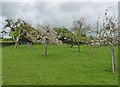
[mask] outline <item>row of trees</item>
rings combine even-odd
[[[19,47],[18,46],[18,43],[21,41],[25,43],[25,42],[38,43],[44,43],[45,47],[45,51],[44,53],[45,57],[47,54],[48,44],[50,43],[55,44],[70,43],[72,48],[74,44],[78,45],[78,52],[80,52],[80,44],[90,44],[94,46],[92,47],[96,46],[96,43],[99,46],[104,45],[108,45],[111,47],[112,59],[112,65],[113,73],[115,73],[116,69],[115,61],[115,57],[114,46],[118,44],[118,21],[119,20],[115,19],[115,15],[113,16],[111,16],[108,14],[109,8],[108,8],[103,16],[105,17],[98,17],[98,19],[96,25],[96,29],[94,32],[87,23],[87,20],[84,18],[83,17],[77,20],[73,21],[73,26],[71,30],[64,27],[65,26],[58,28],[52,28],[48,25],[44,24],[37,24],[39,25],[35,28],[33,27],[29,24],[23,20],[19,19],[15,21],[14,21],[10,19],[5,20],[6,22],[5,27],[4,25],[4,30],[1,32],[6,32],[5,29],[8,28],[10,29],[10,31],[9,33],[13,40],[14,40],[15,44],[15,48]],[[88,36],[88,33],[92,33],[93,31],[96,35],[96,37]]]
[[[28,42],[37,43],[41,42],[39,43],[45,43],[47,48],[47,44],[49,43],[56,44],[69,43],[70,41],[70,45],[71,44],[75,42],[77,43],[79,49],[77,50],[80,51],[80,42],[85,41],[87,37],[83,31],[83,30],[87,29],[85,22],[85,19],[83,18],[78,19],[80,20],[74,21],[74,26],[72,30],[73,31],[71,31],[63,26],[64,27],[57,28],[53,28],[53,29],[48,25],[42,24],[44,25],[38,24],[37,28],[33,28],[33,27],[23,20],[19,19],[15,21],[14,21],[10,19],[5,20],[6,22],[5,27],[4,25],[4,30],[1,32],[6,32],[5,29],[8,28],[10,29],[9,35],[11,36],[15,43],[15,48],[17,48],[20,41],[21,42],[25,42],[23,43]]]

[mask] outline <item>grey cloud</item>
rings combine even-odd
[[[9,17],[14,17],[18,15],[20,10],[21,10],[21,9],[23,5],[22,3],[8,2],[3,2],[2,5],[2,16]]]
[[[112,12],[114,13],[116,11],[117,7],[117,1],[116,3],[106,2],[107,3],[99,2],[56,2],[26,2],[28,3],[22,2],[3,2],[2,5],[2,17],[5,18],[14,18],[12,19],[22,18],[26,20],[31,24],[34,26],[38,23],[42,23],[46,22],[52,26],[62,26],[71,27],[72,25],[73,20],[75,20],[81,17],[85,17],[88,21],[88,22],[95,23],[95,22],[97,18],[99,13],[103,14],[104,13],[106,8],[110,6],[113,7]]]

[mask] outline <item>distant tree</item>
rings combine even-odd
[[[49,25],[44,24],[42,25],[38,24],[37,28],[38,30],[41,34],[41,42],[44,43],[45,47],[44,56],[47,56],[48,52],[48,45],[49,43],[54,44],[60,44],[62,43],[58,40],[57,33],[52,29],[51,28]]]
[[[63,26],[64,27],[57,28],[53,28],[53,30],[57,32],[57,35],[59,39],[63,41],[63,43],[67,43],[67,41],[72,41],[74,36],[74,33],[73,35],[72,31],[69,30]]]
[[[24,31],[24,35],[22,35],[20,39],[22,42],[26,42],[27,40],[28,44],[31,43],[38,43],[39,39],[40,39],[41,33],[39,31],[32,27],[28,24],[26,23],[27,24],[23,25],[23,31],[24,29],[23,33]]]
[[[19,47],[18,46],[19,40],[23,37],[24,37],[32,41],[33,42],[37,41],[36,40],[39,36],[39,32],[38,32],[27,23],[23,20],[19,19],[16,20],[18,21],[14,21],[10,19],[6,19],[8,20],[4,20],[6,21],[6,26],[5,24],[4,28],[8,28],[6,27],[10,28],[10,32],[9,32],[15,42],[15,48]]]
[[[43,36],[45,40],[45,49],[44,56],[47,56],[48,50],[48,44],[50,39],[49,36],[50,32],[49,31],[50,27],[47,25],[42,28],[45,30],[45,36]]]
[[[80,42],[84,41],[86,39],[86,35],[84,31],[87,31],[85,30],[89,28],[85,27],[87,26],[86,21],[86,19],[82,17],[82,18],[79,19],[75,21],[73,21],[73,30],[75,34],[75,39],[78,45],[78,52],[80,52]]]
[[[15,42],[15,48],[17,48],[18,44],[18,42],[20,38],[23,34],[22,29],[22,27],[21,27],[23,23],[24,22],[19,19],[15,22],[13,20],[9,19],[6,19],[8,20],[4,20],[6,21],[6,26],[5,24],[4,28],[8,28],[6,27],[10,28],[10,34]]]
[[[2,31],[0,33],[0,38],[3,39],[5,37],[3,36],[9,33],[7,32],[6,32],[3,28]]]

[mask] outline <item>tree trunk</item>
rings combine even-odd
[[[18,46],[18,43],[20,36],[17,36],[16,40],[15,41],[15,48],[19,47]]]
[[[44,56],[47,56],[47,44],[45,44],[45,51]]]
[[[78,52],[80,52],[80,43],[78,41]]]
[[[112,70],[113,74],[116,73],[116,69],[115,58],[114,48],[111,49],[112,57]]]
[[[16,40],[15,42],[15,48],[19,47],[18,46],[18,42]]]
[[[71,48],[75,45],[71,44],[70,48]]]
[[[45,49],[44,56],[47,56],[48,48],[48,40],[46,38],[45,45]]]

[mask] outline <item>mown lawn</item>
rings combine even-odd
[[[2,47],[0,45],[0,87],[2,84]]]
[[[111,63],[111,57],[110,48],[108,47],[101,47],[92,51],[92,49],[90,47],[86,46],[81,46],[81,52],[77,52],[77,46],[73,47],[74,48],[69,48],[69,45],[59,45],[61,46],[53,45],[49,45],[48,52],[48,56],[42,56],[44,51],[44,45],[34,45],[30,47],[31,46],[23,45],[22,45],[18,47],[20,48],[15,49],[14,46],[3,46],[2,51],[2,65],[3,63],[2,69],[3,69],[2,73],[3,75],[2,80],[3,85],[114,85],[118,84],[118,75],[116,74],[112,74]],[[116,46],[116,57],[118,60],[118,51]]]

